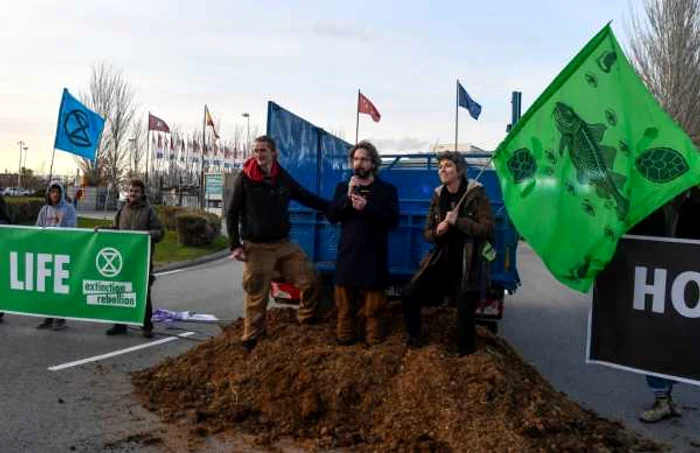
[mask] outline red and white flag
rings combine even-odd
[[[379,122],[381,117],[380,113],[371,101],[361,93],[358,93],[358,112],[366,114],[371,116],[374,122]]]
[[[169,126],[161,119],[149,113],[148,124],[148,131],[158,131],[168,133],[170,132]]]

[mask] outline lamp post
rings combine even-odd
[[[25,151],[25,164],[26,162],[26,152],[28,149],[25,142],[21,141],[20,141],[16,144],[18,144],[20,153],[19,154],[19,160],[18,177],[18,181],[17,185],[19,189],[21,186],[21,175],[23,159],[22,158],[22,152]]]
[[[138,169],[136,165],[137,163],[136,159],[134,158],[135,156],[136,142],[136,138],[132,137],[127,139],[131,146],[131,151],[130,168],[133,164],[132,171],[132,175],[130,176],[134,177],[138,176]]]
[[[245,117],[247,121],[247,137],[246,152],[246,156],[247,158],[250,154],[250,114],[246,112],[244,112],[243,114],[242,112],[242,117]]]

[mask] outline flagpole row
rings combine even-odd
[[[204,110],[203,118],[202,145],[202,158],[201,163],[200,186],[200,199],[201,209],[204,209],[205,205],[205,199],[204,188],[205,190],[204,181],[204,155],[206,147],[206,114],[207,108],[205,103]]]

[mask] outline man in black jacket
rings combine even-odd
[[[375,147],[370,142],[362,141],[350,149],[349,158],[354,173],[349,181],[338,184],[327,216],[332,223],[341,222],[341,234],[337,253],[334,298],[338,314],[337,325],[337,342],[341,345],[352,345],[356,340],[354,317],[359,312],[366,320],[366,341],[370,346],[382,341],[382,322],[386,301],[386,287],[388,283],[388,233],[397,227],[399,216],[397,188],[376,176],[382,161]]]
[[[253,349],[265,328],[266,309],[269,298],[270,284],[273,272],[277,271],[287,280],[299,288],[302,294],[300,307],[297,316],[300,323],[313,322],[318,294],[317,279],[308,259],[300,246],[289,240],[290,224],[288,207],[291,199],[306,206],[323,212],[327,211],[329,203],[302,188],[277,162],[277,152],[274,140],[266,135],[256,138],[252,151],[254,157],[246,161],[234,184],[234,189],[227,213],[227,225],[232,253],[230,257],[245,262],[243,278],[243,288],[245,292],[245,312],[243,346],[249,351]]]

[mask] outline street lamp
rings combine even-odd
[[[246,151],[249,156],[250,154],[250,114],[246,112],[242,113],[242,117],[245,117],[247,120],[247,142]]]
[[[22,156],[22,152],[25,151],[25,164],[26,162],[26,152],[28,149],[25,142],[21,141],[17,143],[19,147],[19,160],[18,177],[18,181],[17,185],[19,189],[21,186],[21,177],[22,163],[23,161]]]
[[[127,139],[128,143],[130,143],[132,149],[131,153],[130,166],[130,168],[133,163],[134,167],[132,169],[132,177],[134,177],[139,174],[138,173],[138,169],[136,166],[137,162],[135,158],[136,142],[136,138],[132,137]]]

